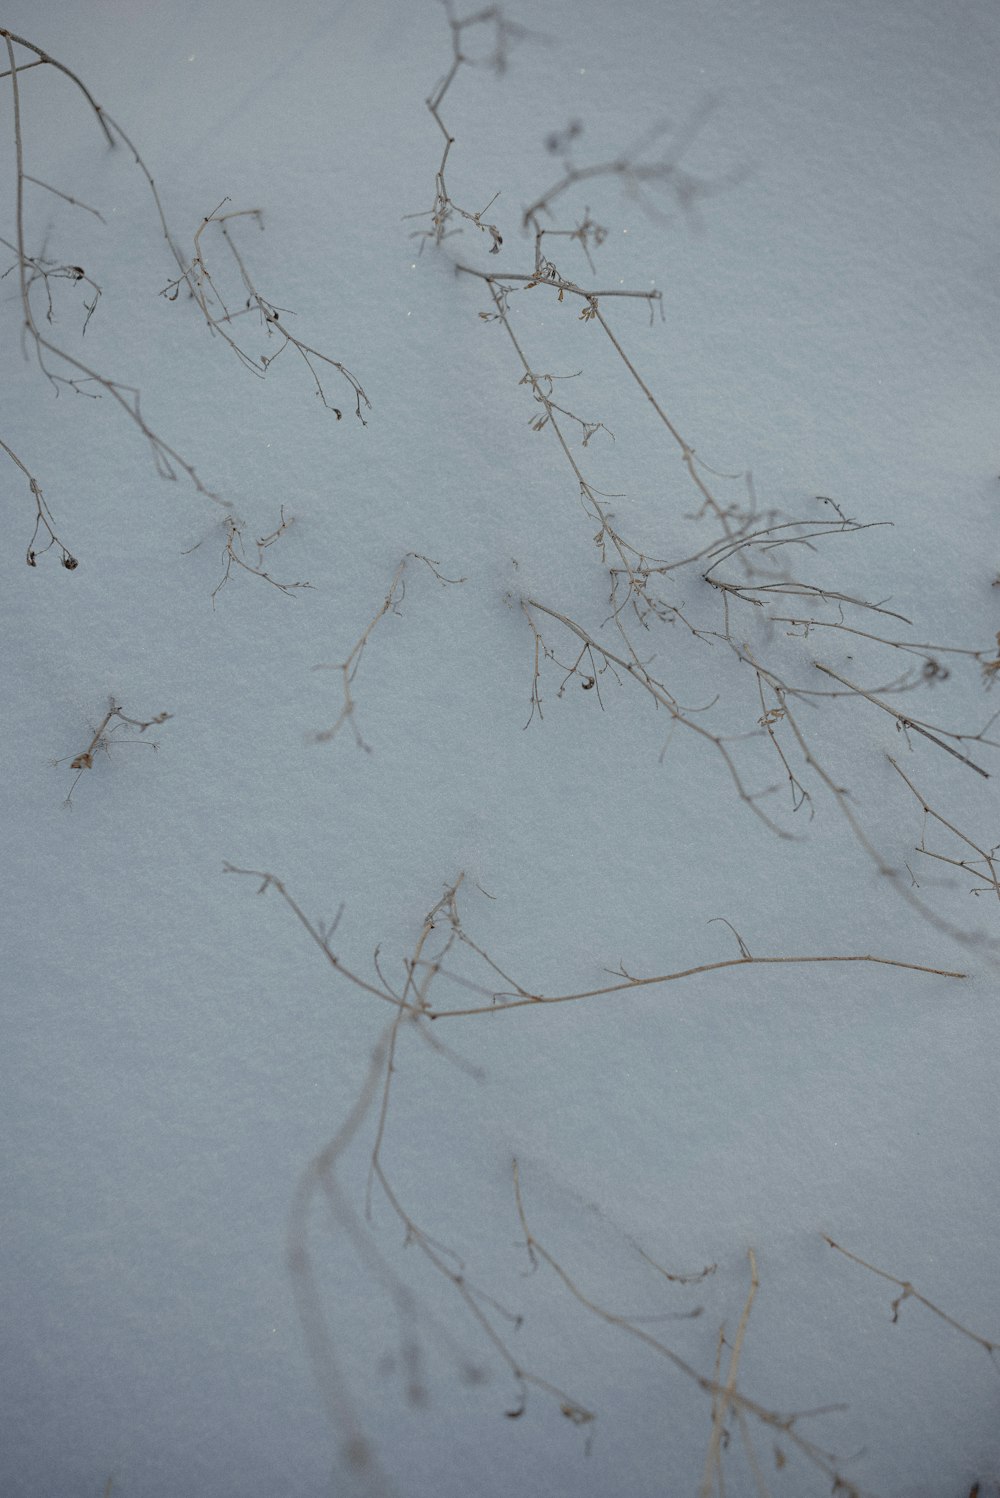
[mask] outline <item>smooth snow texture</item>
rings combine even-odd
[[[921,809],[885,759],[890,752],[935,806],[987,849],[999,841],[995,750],[960,746],[992,773],[988,781],[861,699],[818,699],[798,712],[876,848],[964,943],[922,917],[878,871],[814,777],[815,815],[792,813],[787,788],[761,803],[793,838],[779,839],[741,802],[719,757],[625,677],[588,690],[549,664],[531,713],[533,642],[521,597],[559,609],[621,649],[579,485],[538,411],[485,284],[453,271],[460,258],[484,271],[530,271],[521,210],[563,172],[544,140],[574,119],[577,165],[607,161],[665,119],[680,132],[705,113],[681,164],[725,185],[658,218],[619,179],[592,179],[560,200],[558,227],[574,227],[586,210],[609,231],[590,274],[578,245],[546,246],[583,286],[663,291],[663,321],[627,300],[601,304],[626,349],[685,438],[714,470],[751,477],[759,508],[830,520],[823,494],[856,519],[893,527],[827,538],[797,576],[885,606],[914,621],[849,617],[892,637],[989,651],[997,629],[995,6],[979,1],[537,0],[505,70],[462,68],[443,102],[454,201],[485,213],[505,234],[499,256],[471,224],[441,247],[412,236],[427,225],[443,138],[424,104],[452,56],[445,13],[433,0],[95,0],[85,7],[13,0],[2,21],[72,69],[128,133],[153,174],[175,239],[191,255],[200,220],[227,197],[255,283],[307,344],[343,361],[373,405],[363,429],[336,371],[327,371],[337,421],[287,348],[263,382],[209,333],[194,304],[157,295],[177,275],[147,187],[124,148],[110,152],[73,85],[50,68],[19,73],[26,171],[100,210],[107,224],[26,183],[26,253],[84,267],[104,294],[81,340],[83,291],[60,281],[50,335],[141,394],[148,422],[259,537],[294,522],[266,553],[279,582],[310,581],[292,597],[237,571],[220,593],[224,514],[186,482],[158,478],[146,443],[109,398],[58,395],[22,353],[16,269],[3,282],[5,404],[0,434],[41,482],[58,531],[81,564],[66,572],[55,551],[24,565],[34,504],[3,453],[4,990],[1,1489],[9,1498],[288,1498],[390,1492],[403,1498],[697,1494],[711,1435],[711,1396],[622,1328],[589,1312],[544,1260],[532,1272],[514,1199],[513,1159],[536,1240],[594,1304],[642,1328],[709,1379],[723,1322],[731,1344],[748,1291],[751,1248],[761,1277],[739,1363],[739,1392],[778,1415],[837,1405],[793,1429],[830,1456],[830,1469],[881,1498],[961,1498],[1000,1485],[999,1373],[984,1349],[835,1251],[821,1233],[903,1280],[984,1339],[999,1338],[996,895],[919,853]],[[560,1413],[560,1400],[529,1384],[526,1410],[512,1369],[376,1188],[361,1237],[379,1094],[340,1161],[338,1197],[314,1196],[307,1233],[313,1295],[303,1329],[301,1261],[287,1255],[298,1186],[361,1096],[390,1007],[339,978],[275,891],[222,871],[225,862],[278,875],[312,921],[332,920],[340,960],[375,983],[372,955],[397,986],[428,911],[463,871],[459,906],[467,933],[533,992],[571,993],[739,955],[731,921],[754,955],[878,954],[970,974],[962,981],[867,965],[737,968],[568,1005],[401,1026],[382,1162],[406,1210],[527,1372],[598,1416],[582,1428]],[[685,519],[699,505],[673,442],[593,322],[549,288],[511,297],[511,322],[535,371],[578,376],[553,396],[612,431],[573,456],[650,556],[687,556],[711,533]],[[632,629],[644,662],[715,732],[758,735],[736,744],[752,788],[780,781],[749,666],[678,622]],[[834,629],[791,640],[733,601],[732,638],[767,650],[793,686],[827,687],[815,661],[876,689],[915,663]],[[997,705],[974,659],[944,656],[950,679],[888,700],[901,711],[976,733]],[[791,1498],[828,1491],[831,1481],[774,1427],[744,1416],[765,1491]],[[373,629],[354,681],[358,747],[336,669],[382,606],[397,566],[419,552],[459,586],[411,558],[404,597]],[[86,748],[113,697],[130,717],[172,716],[144,734],[120,725],[71,793],[70,760]],[[703,628],[721,629],[720,597],[690,568],[674,598]],[[759,1491],[738,1417],[728,1415],[726,1493]],[[10,79],[2,81],[4,229],[17,237]],[[470,949],[447,966],[491,991],[501,986]],[[249,316],[233,325],[254,356],[276,351]],[[240,303],[218,234],[204,255]],[[435,1000],[449,1008],[483,996],[440,980]],[[709,477],[726,503],[744,504],[745,479]],[[375,1457],[352,1468],[343,1443],[361,1431]],[[716,1272],[690,1285],[665,1281],[642,1253],[674,1274]],[[580,648],[547,628],[561,661]],[[468,34],[470,52],[490,51],[487,29]]]

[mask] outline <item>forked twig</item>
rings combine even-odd
[[[964,833],[953,823],[934,810],[893,757],[888,755],[889,762],[907,786],[922,808],[925,818],[931,818],[942,826],[978,855],[978,860],[966,860],[952,859],[926,848],[923,832],[917,852],[973,873],[985,882],[982,889],[992,889],[1000,900],[1000,864],[997,846],[988,851]],[[984,872],[979,872],[976,863],[982,863]],[[978,894],[980,889],[972,891]]]
[[[787,1414],[770,1410],[739,1392],[735,1385],[735,1368],[731,1368],[732,1382],[728,1377],[725,1383],[704,1375],[667,1345],[640,1326],[607,1310],[583,1291],[555,1256],[542,1244],[529,1225],[522,1195],[519,1164],[516,1158],[513,1162],[513,1182],[516,1207],[529,1259],[534,1268],[541,1261],[549,1266],[573,1297],[597,1318],[613,1326],[657,1353],[706,1394],[755,1418],[765,1426],[778,1431],[814,1465],[836,1484],[835,1491],[860,1498],[859,1490],[847,1481],[837,1470],[832,1457],[801,1435],[796,1424],[806,1418],[839,1411],[845,1406],[835,1405]],[[751,1289],[741,1323],[745,1333],[745,1324],[757,1287],[756,1266],[751,1254],[752,1278]]]
[[[71,760],[70,768],[78,772],[64,803],[70,807],[73,793],[82,775],[93,767],[95,754],[99,748],[110,749],[107,733],[109,727],[128,726],[138,729],[140,734],[145,734],[148,729],[168,721],[173,715],[164,711],[149,720],[143,721],[132,718],[125,714],[117,702],[112,698],[109,707],[86,748]],[[154,741],[144,741],[155,751],[159,745]],[[57,765],[65,762],[65,759],[53,762]]]
[[[450,578],[441,573],[437,562],[421,554],[409,551],[397,566],[382,604],[357,640],[346,658],[339,663],[315,665],[313,670],[334,670],[340,672],[343,697],[341,710],[337,718],[328,728],[313,733],[310,737],[313,743],[324,743],[334,739],[344,725],[350,721],[357,746],[367,753],[372,753],[371,747],[364,739],[357,725],[352,687],[370,637],[380,620],[389,612],[399,613],[405,594],[405,571],[410,560],[424,562],[442,586],[456,585],[465,582],[465,577]]]
[[[711,1498],[715,1482],[715,1476],[718,1471],[721,1491],[721,1462],[722,1444],[727,1414],[736,1390],[739,1362],[753,1304],[759,1285],[759,1280],[756,1259],[753,1248],[749,1248],[750,1285],[731,1350],[729,1365],[723,1393],[713,1396],[713,1413],[710,1440],[698,1498]],[[720,1336],[720,1351],[723,1342]]]
[[[203,218],[194,237],[194,255],[160,294],[175,302],[183,285],[198,306],[210,331],[224,340],[245,368],[262,380],[278,357],[288,348],[292,348],[305,364],[312,379],[315,393],[325,408],[331,411],[339,422],[343,414],[327,397],[318,366],[325,365],[341,375],[353,391],[356,417],[366,426],[362,408],[371,409],[371,403],[359,381],[343,363],[305,343],[292,332],[284,319],[290,314],[261,294],[251,276],[244,256],[233,239],[230,226],[235,219],[252,218],[263,232],[263,215],[260,209],[245,209],[219,213],[227,198],[214,211]],[[238,271],[243,305],[231,311],[217,280],[210,273],[202,243],[203,234],[212,224],[217,225]],[[269,338],[279,336],[282,341],[274,354],[253,356],[237,339],[231,330],[236,318],[256,313],[258,324]]]
[[[915,1289],[911,1282],[897,1277],[878,1268],[833,1240],[827,1233],[819,1234],[829,1246],[845,1257],[883,1279],[897,1286],[901,1292],[891,1303],[892,1322],[897,1324],[901,1306],[908,1298],[917,1301],[960,1334],[983,1348],[995,1368],[1000,1372],[1000,1364],[997,1360],[997,1353],[1000,1349],[1000,1342],[991,1341],[960,1323]]]

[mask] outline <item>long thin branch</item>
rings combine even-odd
[[[824,955],[802,956],[742,956],[699,965],[669,973],[642,978],[630,978],[620,983],[568,994],[553,995],[531,994],[525,997],[507,998],[498,993],[496,1003],[459,1009],[431,1010],[426,1013],[428,1019],[454,1018],[477,1014],[494,1014],[517,1008],[579,1002],[584,1000],[637,990],[641,988],[679,981],[702,974],[734,968],[762,966],[870,963],[953,979],[965,979],[969,974],[873,955]]]
[[[751,1280],[748,1292],[731,1350],[729,1366],[723,1393],[715,1399],[711,1433],[704,1471],[698,1498],[711,1498],[715,1473],[721,1462],[721,1447],[727,1414],[736,1390],[739,1362],[754,1300],[759,1288],[759,1278],[754,1251],[751,1247],[748,1251]]]
[[[809,1416],[841,1410],[843,1406],[829,1406],[822,1409],[783,1414],[769,1409],[739,1392],[736,1388],[704,1375],[667,1345],[635,1323],[606,1310],[579,1287],[563,1266],[535,1235],[528,1222],[521,1189],[519,1164],[516,1158],[513,1162],[513,1181],[516,1207],[531,1264],[542,1261],[548,1265],[575,1299],[600,1320],[615,1327],[662,1357],[706,1394],[725,1399],[732,1406],[753,1416],[767,1427],[780,1432],[836,1484],[835,1491],[860,1498],[859,1491],[838,1473],[831,1459],[813,1443],[802,1437],[796,1428],[797,1422]]]
[[[897,1277],[880,1269],[842,1246],[825,1233],[820,1233],[823,1240],[832,1248],[853,1262],[895,1285],[902,1291],[891,1304],[893,1324],[897,1322],[902,1304],[908,1299],[916,1300],[960,1334],[979,1345],[988,1355],[995,1368],[1000,1369],[996,1356],[1000,1348],[1000,1343],[986,1338],[968,1328],[953,1318],[915,1289],[911,1282]]]
[[[919,722],[907,715],[901,713],[880,698],[844,677],[826,665],[816,662],[816,668],[880,708],[894,718],[903,728],[916,732],[973,770],[984,778],[990,778],[990,773],[969,758],[944,741]]]

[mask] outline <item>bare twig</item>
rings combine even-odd
[[[825,1233],[820,1233],[823,1240],[832,1248],[850,1260],[898,1287],[901,1292],[891,1303],[892,1323],[898,1323],[900,1307],[907,1299],[913,1299],[924,1306],[954,1330],[983,1348],[995,1368],[1000,1371],[997,1354],[1000,1349],[1000,1342],[990,1340],[964,1326],[923,1295],[907,1280],[901,1279],[875,1266],[842,1246]]]
[[[312,742],[322,743],[331,741],[346,723],[350,722],[357,746],[368,753],[372,752],[357,726],[352,688],[371,634],[381,619],[388,613],[399,613],[405,594],[405,572],[410,561],[424,562],[441,585],[454,585],[464,582],[464,578],[448,578],[441,573],[437,562],[421,554],[408,552],[396,568],[382,604],[370,621],[344,660],[335,664],[321,664],[314,666],[313,670],[334,670],[340,672],[343,697],[341,711],[332,725],[311,735]]]
[[[61,553],[60,561],[63,567],[70,571],[75,570],[79,564],[77,559],[69,552],[56,533],[53,520],[40,485],[22,461],[6,442],[0,439],[0,447],[24,474],[28,481],[30,491],[35,504],[36,514],[35,525],[27,547],[26,558],[28,566],[35,567],[39,558],[53,547],[57,547]],[[46,544],[39,549],[35,546],[40,533],[49,536]]]
[[[101,748],[110,753],[111,740],[109,734],[119,727],[131,727],[137,729],[140,735],[145,734],[149,728],[160,725],[171,718],[172,714],[162,712],[149,720],[143,721],[127,716],[115,700],[111,699],[109,707],[86,748],[70,760],[70,768],[78,772],[68,793],[64,805],[71,805],[73,792],[83,774],[93,767],[96,751]],[[159,747],[157,741],[143,740],[149,747],[155,750]],[[56,760],[55,765],[63,764],[66,760]]]
[[[849,688],[852,692],[876,705],[895,719],[901,728],[914,731],[948,753],[984,778],[989,778],[989,772],[944,741],[924,724],[912,717],[899,712],[877,696],[852,682],[826,665],[816,662],[816,668]],[[965,735],[951,734],[954,738],[970,737]]]
[[[735,1367],[731,1367],[732,1378],[723,1383],[718,1379],[705,1376],[667,1345],[640,1326],[607,1310],[582,1290],[555,1256],[542,1244],[529,1225],[523,1200],[518,1160],[513,1160],[513,1179],[516,1208],[524,1235],[526,1251],[533,1267],[542,1262],[548,1265],[574,1298],[600,1320],[613,1326],[658,1354],[705,1393],[755,1418],[765,1426],[778,1431],[814,1465],[836,1484],[836,1491],[859,1498],[858,1489],[848,1482],[837,1470],[832,1457],[802,1435],[796,1426],[805,1418],[838,1411],[845,1407],[839,1405],[786,1414],[770,1410],[739,1392],[735,1386]],[[752,1284],[741,1324],[744,1328],[757,1286],[755,1263],[751,1255]]]
[[[262,380],[278,357],[289,347],[295,351],[308,369],[316,396],[340,420],[343,412],[329,401],[322,381],[320,365],[333,369],[348,383],[353,393],[356,417],[365,425],[362,408],[371,409],[371,403],[359,381],[343,363],[306,344],[291,331],[285,320],[290,313],[263,296],[253,281],[244,256],[234,240],[231,226],[236,219],[251,219],[263,230],[263,212],[258,208],[219,212],[228,199],[224,199],[214,211],[203,218],[194,237],[194,257],[181,266],[180,274],[165,286],[160,294],[175,302],[183,285],[196,303],[212,333],[221,337],[246,369]],[[219,280],[210,273],[201,238],[210,225],[217,225],[238,272],[242,305],[233,310],[228,304]],[[254,313],[258,324],[268,338],[278,337],[281,341],[274,353],[253,355],[238,340],[231,330],[236,318]]]
[[[713,1412],[711,1433],[704,1471],[699,1492],[699,1498],[711,1498],[717,1470],[719,1475],[721,1489],[721,1464],[722,1444],[727,1414],[736,1390],[739,1362],[753,1304],[759,1285],[759,1280],[755,1252],[751,1248],[747,1251],[750,1270],[750,1285],[746,1300],[732,1345],[728,1371],[723,1392],[713,1396]],[[718,1373],[714,1382],[719,1383]]]
[[[1000,863],[997,846],[989,850],[978,844],[953,823],[932,808],[926,799],[892,756],[887,756],[889,762],[921,806],[925,819],[930,818],[956,837],[978,856],[975,860],[950,858],[927,848],[923,831],[917,852],[972,873],[979,880],[984,881],[980,887],[972,891],[977,894],[991,889],[1000,901]]]

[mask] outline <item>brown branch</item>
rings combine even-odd
[[[464,577],[454,579],[442,575],[437,562],[421,554],[408,552],[396,568],[383,602],[343,661],[333,664],[314,665],[313,670],[334,670],[340,672],[343,697],[341,711],[332,725],[309,736],[314,743],[323,743],[331,741],[346,723],[350,722],[357,746],[367,753],[372,753],[371,747],[364,739],[357,725],[352,687],[363,657],[370,636],[381,619],[389,612],[399,613],[405,594],[405,571],[410,560],[424,562],[442,586],[456,585],[465,581]]]
[[[829,667],[816,661],[816,668],[849,688],[852,692],[876,705],[895,719],[902,728],[916,732],[966,765],[984,778],[990,778],[990,773],[977,764],[973,760],[945,742],[923,724],[909,716],[901,713],[872,693],[858,686]],[[953,735],[959,738],[963,735]]]
[[[985,1350],[995,1367],[1000,1371],[996,1356],[1000,1343],[985,1338],[961,1324],[924,1296],[907,1280],[901,1279],[878,1268],[842,1246],[825,1233],[819,1234],[829,1246],[853,1262],[900,1288],[901,1294],[891,1303],[892,1323],[898,1322],[900,1308],[906,1299],[913,1299],[923,1305],[953,1329]]]
[[[727,1379],[726,1383],[705,1376],[667,1345],[634,1322],[608,1311],[579,1288],[563,1266],[535,1235],[528,1223],[521,1189],[519,1164],[516,1158],[513,1162],[513,1182],[516,1207],[529,1259],[533,1267],[540,1261],[548,1265],[574,1298],[595,1316],[657,1353],[706,1394],[723,1399],[734,1408],[754,1417],[765,1426],[779,1431],[815,1466],[836,1484],[836,1491],[859,1498],[859,1490],[838,1474],[831,1457],[801,1435],[796,1428],[797,1423],[807,1417],[838,1411],[845,1407],[838,1405],[786,1414],[770,1410],[739,1392]],[[744,1311],[746,1317],[756,1289],[755,1264],[751,1254],[752,1274],[751,1293]]]
[[[111,741],[107,730],[123,726],[137,728],[140,734],[145,734],[148,729],[168,721],[173,715],[164,711],[149,720],[143,721],[129,717],[115,700],[111,699],[107,710],[86,748],[70,760],[70,768],[78,772],[63,804],[71,806],[73,793],[82,775],[93,767],[95,754],[100,747],[110,754]],[[155,751],[159,746],[155,741],[147,740],[147,745]],[[56,760],[55,765],[63,764],[66,760]]]
[[[26,557],[27,564],[32,567],[37,566],[37,559],[53,547],[58,547],[62,554],[60,560],[63,567],[70,571],[75,570],[79,564],[77,559],[69,552],[56,533],[53,520],[39,483],[11,447],[0,438],[0,447],[23,473],[27,479],[36,510],[35,525],[27,546]],[[35,544],[41,531],[48,535],[48,542],[38,551]]]
[[[988,851],[976,843],[951,822],[933,809],[893,757],[888,755],[889,762],[907,786],[922,808],[925,818],[930,817],[951,833],[978,855],[978,861],[984,865],[987,872],[981,874],[975,867],[975,861],[951,859],[927,850],[922,833],[920,846],[916,850],[928,857],[934,858],[973,873],[986,881],[984,887],[992,890],[1000,900],[1000,865],[997,858],[997,848]]]
[[[721,1483],[721,1451],[727,1413],[736,1389],[739,1362],[753,1304],[759,1285],[759,1280],[755,1252],[750,1248],[748,1252],[751,1279],[746,1301],[739,1322],[735,1339],[732,1345],[728,1371],[723,1392],[717,1396],[713,1396],[713,1413],[711,1433],[704,1471],[699,1492],[699,1498],[711,1498],[716,1470],[718,1469]]]
[[[464,1017],[475,1014],[493,1014],[516,1008],[578,1002],[588,999],[632,991],[646,987],[678,981],[710,972],[754,966],[809,965],[832,963],[869,963],[955,979],[964,979],[969,975],[963,971],[946,970],[896,959],[872,955],[849,954],[845,955],[825,954],[802,956],[742,956],[699,965],[669,973],[641,978],[631,978],[620,983],[568,994],[550,995],[531,993],[522,997],[508,998],[498,992],[495,1003],[467,1008],[428,1011],[427,1018],[432,1019]]]

